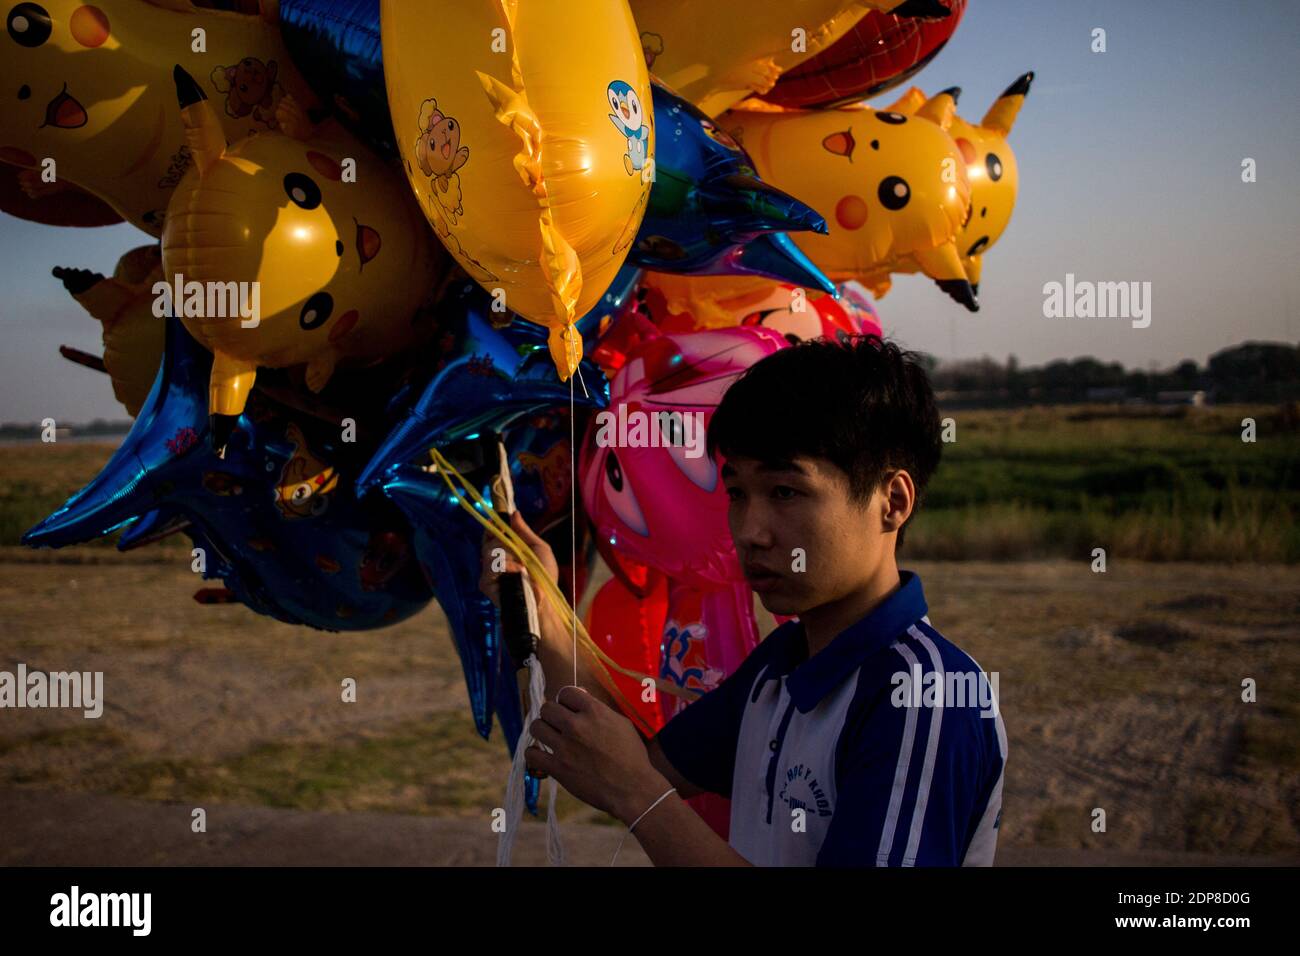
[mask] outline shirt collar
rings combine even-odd
[[[807,647],[801,623],[794,621],[783,625],[782,641],[765,677],[788,675],[787,688],[800,713],[808,712],[873,654],[888,647],[913,624],[925,616],[927,609],[920,578],[913,572],[903,570],[900,574],[900,587],[864,617],[837,635],[832,642],[811,658],[806,658]]]

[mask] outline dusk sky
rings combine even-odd
[[[1300,251],[1300,130],[1294,114],[1300,99],[1300,4],[1292,0],[972,0],[964,21],[947,48],[913,80],[927,92],[962,86],[959,113],[976,122],[1002,89],[1027,69],[1037,76],[1011,137],[1022,177],[1018,204],[1008,231],[984,259],[980,313],[968,314],[923,277],[901,275],[878,307],[885,329],[902,342],[946,359],[1015,354],[1023,365],[1087,355],[1133,367],[1169,367],[1186,357],[1201,362],[1217,350],[1247,340],[1298,342],[1297,255]],[[53,265],[84,267],[110,274],[120,254],[149,240],[130,225],[84,230],[51,228],[0,215],[0,421],[125,419],[105,376],[70,364],[56,352],[61,343],[100,354],[100,328],[49,274]],[[1092,281],[1146,281],[1152,283],[1151,327],[1137,330],[1125,319],[1044,318],[1042,286],[1070,274]],[[1107,32],[1107,53],[1091,53],[1091,31],[1100,26]],[[1256,159],[1258,182],[1242,183],[1241,161]]]

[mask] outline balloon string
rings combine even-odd
[[[535,743],[529,728],[539,718],[540,707],[545,695],[543,670],[535,654],[527,658],[529,677],[529,709],[524,721],[524,728],[515,750],[505,796],[506,827],[498,837],[497,866],[502,867],[510,865],[514,845],[523,813],[525,762],[526,750]],[[557,782],[553,776],[548,780],[547,845],[549,864],[556,866],[566,865],[565,854],[559,833],[557,812]],[[550,749],[538,743],[546,752]]]
[[[573,683],[578,686],[578,645],[576,623],[576,605],[578,601],[577,576],[578,555],[576,548],[576,454],[575,425],[574,376],[569,377],[570,392],[570,454],[571,476],[570,490],[571,568],[571,592],[575,606],[572,625]],[[580,369],[575,367],[575,372],[580,373]]]

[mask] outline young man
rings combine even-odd
[[[896,566],[896,548],[940,457],[940,423],[928,377],[912,356],[873,337],[797,344],[761,360],[727,391],[708,428],[708,452],[726,458],[720,475],[728,491],[730,528],[744,574],[770,613],[799,618],[777,627],[726,680],[675,716],[653,739],[645,742],[580,659],[576,690],[572,637],[539,594],[542,613],[541,658],[550,695],[531,731],[552,753],[530,747],[526,762],[534,771],[554,776],[572,794],[628,824],[652,861],[659,865],[820,865],[839,866],[992,865],[1000,814],[1006,736],[993,693],[977,663],[931,627],[919,577]],[[725,842],[683,801],[705,790],[731,798],[730,840]],[[551,550],[515,515],[513,525],[554,575]],[[494,576],[488,572],[483,587],[494,595]]]

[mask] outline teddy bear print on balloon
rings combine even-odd
[[[415,144],[415,154],[418,166],[424,175],[430,178],[430,187],[442,213],[452,225],[456,224],[458,216],[464,213],[458,170],[469,160],[469,147],[461,144],[461,129],[454,118],[445,116],[438,108],[436,99],[428,98],[421,104],[419,116],[419,132]],[[439,229],[439,235],[447,235],[447,230]]]
[[[227,115],[236,118],[250,117],[268,129],[276,129],[275,108],[283,94],[283,90],[277,81],[277,63],[273,59],[265,63],[255,57],[246,57],[234,65],[227,67],[219,66],[211,73],[211,82],[218,91],[226,94],[225,109]]]

